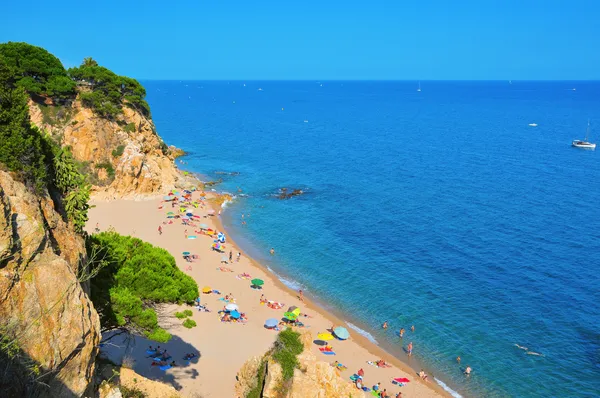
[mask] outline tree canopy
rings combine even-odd
[[[152,306],[157,303],[192,303],[198,296],[198,286],[192,278],[179,270],[172,255],[165,250],[129,236],[122,236],[114,232],[103,232],[91,236],[88,240],[88,255],[92,260],[92,269],[99,269],[97,276],[91,280],[91,295],[94,305],[99,312],[103,328],[107,330],[122,327],[141,333],[154,340],[163,341],[171,337],[158,326],[157,315]]]
[[[90,92],[81,92],[80,96],[83,104],[88,107],[92,108],[95,112],[104,117],[113,118],[122,112],[122,106],[128,106],[140,111],[146,116],[150,116],[150,109],[145,99],[146,92],[144,88],[137,80],[130,78],[118,75],[106,68],[98,65],[97,62],[90,58],[86,58],[82,64],[76,68],[69,68],[68,73],[74,79],[89,84]]]
[[[0,43],[0,54],[4,59],[7,66],[11,69],[15,79],[16,85],[23,88],[30,94],[52,97],[61,99],[74,97],[76,85],[74,81],[68,76],[66,71],[59,59],[43,48],[20,42],[9,42],[5,43]]]

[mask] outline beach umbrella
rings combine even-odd
[[[295,311],[298,307],[296,306],[290,306],[287,311],[287,312],[291,312]]]
[[[317,335],[317,337],[319,340],[323,340],[326,341],[334,339],[333,335],[329,333],[321,333]]]
[[[210,227],[206,224],[204,223],[202,223],[198,226],[202,229],[206,229]]]
[[[294,314],[298,317],[300,314],[300,308],[296,308],[292,311],[289,311]]]
[[[227,263],[228,261],[228,257],[224,256],[222,256],[221,259],[221,263]]]
[[[168,215],[174,215],[175,213],[171,211],[166,214]]]
[[[184,190],[183,192],[190,194],[193,193],[189,190]]]
[[[215,212],[215,210],[208,210],[207,213],[210,214],[214,214]]]
[[[349,338],[349,333],[346,328],[342,327],[336,327],[333,332],[335,336],[341,340],[345,340]]]
[[[203,286],[202,292],[205,293],[211,293],[212,291],[211,287],[207,286],[205,286],[204,288]]]
[[[327,345],[327,342],[322,340],[314,340],[313,343],[320,346],[324,346]]]
[[[240,313],[236,310],[230,312],[230,316],[234,319],[236,319],[240,318]]]
[[[195,216],[192,214],[194,213],[189,212],[189,209],[187,214],[186,212],[186,216],[191,217]]]
[[[255,279],[251,280],[252,285],[257,286],[262,286],[264,283],[264,281],[260,279]]]
[[[225,234],[221,232],[220,231],[217,235],[217,239],[222,242],[224,243],[226,239]]]
[[[411,381],[407,378],[394,378],[393,380],[399,383],[406,383]]]
[[[265,321],[265,327],[269,328],[273,328],[277,326],[278,324],[278,320],[274,318],[271,318]]]
[[[297,315],[293,313],[289,312],[285,312],[287,313],[284,313],[284,317],[286,320],[293,321],[297,320]]]
[[[173,197],[169,196],[165,196],[164,195],[163,200],[168,201],[174,200],[173,199]]]
[[[226,305],[225,309],[229,311],[237,311],[239,308],[237,304],[231,303]]]
[[[192,254],[190,252],[186,251],[182,253],[182,254],[186,256]]]

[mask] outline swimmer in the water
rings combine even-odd
[[[526,347],[521,346],[515,343],[514,345],[520,349],[524,350],[528,350],[528,348]]]
[[[528,355],[543,356],[544,356],[543,354],[530,351],[527,351],[526,354]]]

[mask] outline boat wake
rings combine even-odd
[[[457,392],[453,390],[443,382],[440,380],[436,378],[434,378],[434,379],[439,386],[446,391],[452,396],[456,398],[462,398],[462,395],[461,395]]]
[[[349,327],[357,332],[361,335],[366,338],[373,343],[377,345],[379,344],[372,334],[364,330],[349,322],[346,322]]]

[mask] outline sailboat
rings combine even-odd
[[[417,92],[421,92],[421,89],[420,82],[419,80]]]
[[[572,141],[572,146],[579,148],[588,149],[595,149],[596,145],[597,144],[588,142],[588,138],[590,130],[590,123],[588,119],[588,123],[586,131],[586,135],[584,140],[576,140]]]

